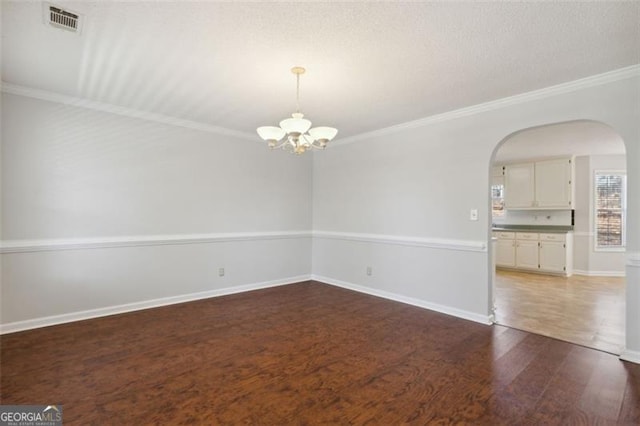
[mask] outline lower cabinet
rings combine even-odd
[[[544,271],[559,273],[569,276],[572,274],[573,260],[573,233],[559,234],[543,234],[540,234],[539,258],[540,269]]]
[[[497,238],[495,260],[497,267],[510,268],[557,274],[568,276],[572,275],[572,233],[546,233],[524,232],[496,232],[492,235]]]
[[[516,266],[514,233],[505,232],[499,233],[494,231],[494,235],[497,239],[495,247],[495,260],[496,266],[509,267],[514,267]],[[506,235],[506,238],[500,238],[500,234]]]
[[[539,269],[539,245],[538,241],[523,240],[525,241],[516,240],[516,267],[524,269]]]

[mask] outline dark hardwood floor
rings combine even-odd
[[[640,365],[623,362],[613,355],[503,326],[487,326],[319,283],[308,282],[1,336],[1,404],[63,404],[65,425],[212,424],[423,424],[528,425],[608,424],[636,425],[640,423]]]

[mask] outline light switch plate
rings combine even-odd
[[[478,219],[478,209],[471,209],[470,212],[470,220],[473,221],[477,221]]]

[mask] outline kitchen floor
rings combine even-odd
[[[624,347],[625,309],[625,277],[589,277],[583,276],[561,277],[504,270],[498,269],[496,273],[495,296],[496,320],[499,324],[574,343],[619,355]]]

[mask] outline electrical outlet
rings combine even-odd
[[[219,277],[224,277],[225,275],[225,269],[223,268],[219,268],[218,273]]]
[[[372,268],[371,266],[367,266],[366,270],[366,274],[369,276],[373,275],[372,274]]]
[[[477,221],[478,219],[478,209],[471,209],[470,212],[470,220],[473,221]]]

